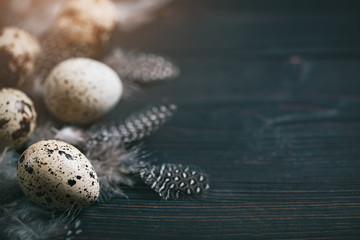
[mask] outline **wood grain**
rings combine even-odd
[[[166,55],[179,64],[182,73],[178,79],[150,89],[119,105],[109,118],[119,118],[127,111],[162,101],[174,102],[180,107],[174,118],[157,133],[145,141],[144,149],[152,154],[147,160],[156,163],[170,162],[197,165],[210,175],[211,188],[206,199],[199,201],[163,201],[154,193],[141,185],[131,188],[124,188],[128,198],[118,197],[87,209],[84,214],[81,227],[83,232],[75,239],[303,239],[360,239],[360,60],[359,3],[355,1],[282,1],[234,1],[178,0],[159,11],[157,20],[137,31],[127,34],[120,33],[112,40],[126,49],[136,49]]]

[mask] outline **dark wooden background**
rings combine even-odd
[[[197,165],[210,175],[211,188],[207,198],[202,201],[162,201],[154,193],[141,186],[124,190],[130,199],[119,197],[86,209],[82,223],[82,233],[75,239],[360,239],[360,6],[358,1],[262,0],[247,1],[229,0],[216,1],[202,0],[177,0],[158,12],[158,19],[130,34],[119,34],[114,38],[122,47],[157,53],[171,58],[181,67],[181,74],[178,79],[156,87],[139,94],[131,100],[121,104],[111,115],[115,118],[127,111],[163,101],[175,102],[179,107],[176,116],[153,136],[145,141],[144,149],[152,153],[148,161],[181,163]]]
[[[117,197],[105,203],[97,204],[85,211],[81,227],[83,231],[76,239],[360,239],[360,6],[358,1],[262,0],[247,1],[229,0],[177,0],[158,12],[158,19],[131,34],[119,34],[113,39],[126,49],[136,49],[168,56],[180,66],[181,74],[178,79],[145,91],[127,102],[120,104],[111,117],[117,117],[127,111],[163,101],[175,102],[179,108],[174,118],[150,138],[145,141],[144,149],[153,154],[149,161],[181,163],[197,165],[210,175],[211,187],[207,198],[201,201],[162,201],[156,194],[142,186],[124,190],[129,198]]]
[[[360,239],[360,1],[290,0],[176,0],[157,13],[157,19],[132,33],[117,33],[113,41],[125,49],[134,49],[167,56],[179,65],[181,73],[177,79],[147,90],[122,103],[110,114],[109,118],[120,118],[132,110],[162,102],[172,102],[178,105],[178,111],[172,120],[144,142],[143,149],[153,154],[147,160],[156,163],[170,162],[196,165],[209,174],[211,188],[206,199],[197,201],[163,201],[153,192],[140,185],[133,188],[123,188],[129,199],[117,197],[103,203],[98,203],[85,210],[81,226],[82,233],[74,239],[112,240],[119,239]]]

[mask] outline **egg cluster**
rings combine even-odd
[[[122,51],[119,47],[115,47],[113,52],[101,61],[96,60],[107,43],[119,19],[112,0],[69,0],[64,3],[48,29],[38,39],[30,33],[17,27],[10,26],[0,29],[0,151],[6,152],[8,149],[22,153],[17,162],[17,179],[22,192],[36,204],[49,209],[65,211],[89,206],[97,200],[100,194],[100,186],[106,186],[114,192],[119,193],[120,184],[130,184],[129,175],[136,176],[140,175],[141,180],[160,195],[163,199],[200,198],[204,196],[208,188],[207,175],[192,167],[172,164],[153,166],[143,163],[130,147],[155,131],[172,116],[176,108],[173,104],[154,106],[129,117],[119,124],[94,124],[112,110],[121,99],[132,94],[138,89],[177,76],[179,69],[170,61],[158,55]],[[39,126],[40,118],[46,122],[55,122],[61,130],[54,130],[50,139],[32,135]]]
[[[92,58],[96,58],[104,44],[108,41],[115,26],[117,17],[114,3],[109,0],[71,0],[66,2],[50,27],[39,40],[30,33],[17,27],[9,26],[0,29],[0,152],[9,149],[20,151],[25,149],[36,127],[38,115],[35,108],[43,103],[33,102],[31,98],[38,100],[38,93],[41,93],[41,99],[49,112],[61,123],[80,125],[88,125],[99,119],[109,112],[120,100],[123,90],[123,85],[117,73],[108,66]],[[18,161],[17,175],[19,184],[24,193],[34,202],[47,208],[62,210],[87,206],[94,202],[99,195],[99,182],[95,171],[87,157],[74,147],[68,143],[55,140],[48,140],[34,143],[25,150]]]
[[[151,165],[143,160],[148,156],[138,145],[141,140],[150,135],[171,118],[177,107],[173,104],[153,105],[118,122],[103,123],[98,122],[117,105],[119,101],[145,88],[177,76],[180,70],[170,61],[159,55],[122,50],[119,46],[111,45],[109,40],[116,26],[123,30],[129,29],[148,19],[148,14],[168,1],[160,0],[136,1],[88,0],[22,1],[7,0],[8,5],[0,3],[0,24],[9,23],[17,25],[0,28],[0,180],[3,192],[0,196],[0,225],[6,227],[0,230],[0,238],[11,239],[70,239],[81,232],[79,216],[81,209],[98,201],[106,200],[115,195],[123,194],[123,185],[132,186],[139,182],[143,182],[165,200],[175,200],[185,198],[203,198],[209,187],[206,174],[193,167],[173,164]],[[17,14],[9,10],[18,5],[22,10]],[[111,48],[108,55],[101,55],[105,52],[107,46]]]

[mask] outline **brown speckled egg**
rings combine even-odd
[[[46,75],[51,68],[63,60],[74,57],[82,57],[97,58],[104,45],[109,39],[117,21],[116,8],[113,2],[108,0],[68,0],[53,23],[53,24],[45,34],[42,40],[44,50],[42,53],[40,64],[41,64],[42,75]]]
[[[40,53],[40,46],[36,38],[29,33],[25,31],[18,28],[12,27],[7,27],[0,30],[0,87],[8,87],[21,86],[27,78],[34,72],[36,61]]]
[[[108,40],[116,24],[117,18],[115,5],[110,0],[69,0],[66,4],[55,21],[53,27],[54,30],[63,32],[65,35],[67,40],[81,44],[87,45],[88,44],[96,46]]]
[[[48,108],[54,116],[66,123],[79,124],[88,124],[100,118],[114,107],[121,97],[123,89],[122,84],[117,74],[111,68],[100,62],[91,59],[81,58],[73,58],[65,61],[56,66],[51,72],[44,83],[44,100]]]
[[[36,123],[36,119],[37,115],[32,101],[26,94],[19,90],[10,88],[1,88],[0,91],[0,151],[7,147],[11,148],[16,149],[20,148],[30,137],[35,129]]]
[[[50,209],[65,210],[72,208],[75,209],[81,207],[87,206],[95,202],[99,195],[99,184],[97,175],[89,160],[75,147],[67,143],[56,140],[46,140],[35,143],[25,150],[18,161],[17,176],[19,184],[24,193],[35,203]]]

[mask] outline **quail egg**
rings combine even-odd
[[[65,123],[80,124],[84,125],[93,122],[101,117],[113,108],[119,100],[122,94],[123,89],[122,84],[117,74],[111,68],[100,62],[91,59],[81,58],[73,58],[65,61],[56,66],[51,72],[44,82],[44,100],[46,105],[53,115]]]
[[[27,78],[34,72],[36,61],[40,53],[40,46],[36,38],[29,33],[21,29],[14,27],[4,27],[0,32],[0,87],[8,87],[21,86]]]
[[[90,205],[95,202],[99,195],[99,184],[97,175],[89,160],[75,147],[67,143],[56,140],[44,140],[34,144],[24,151],[18,161],[17,176],[19,184],[24,193],[35,203],[50,209],[63,210],[74,209]]]
[[[37,115],[32,101],[26,94],[19,90],[10,88],[1,88],[0,91],[0,151],[7,147],[15,149],[19,148],[29,139],[33,132],[36,126],[36,121]]]
[[[69,0],[64,5],[55,21],[44,35],[42,42],[43,49],[39,63],[42,77],[46,77],[49,71],[57,64],[64,60],[75,57],[85,57],[94,58],[98,57],[103,47],[110,37],[116,25],[117,19],[116,8],[113,2],[108,0]]]
[[[116,24],[117,18],[115,5],[109,0],[71,0],[66,3],[55,22],[52,28],[55,31],[64,35],[68,41],[82,45],[90,45],[94,47],[100,47],[101,44],[108,40]]]

